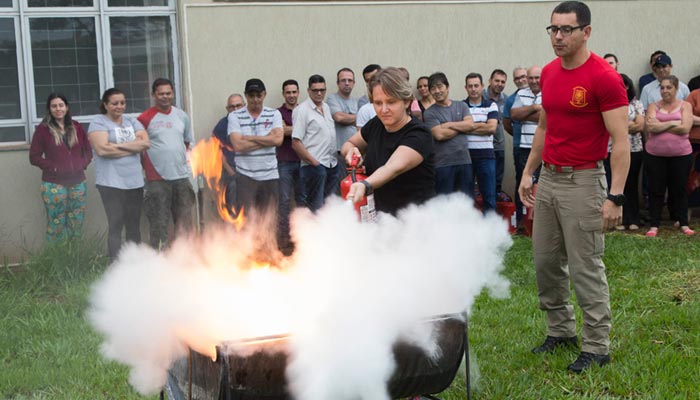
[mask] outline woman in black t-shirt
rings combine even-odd
[[[363,197],[374,192],[377,210],[394,214],[400,209],[412,203],[420,204],[435,195],[435,184],[433,160],[434,154],[433,140],[429,129],[406,113],[406,109],[410,106],[413,99],[412,89],[398,68],[389,67],[376,74],[371,80],[369,86],[369,98],[378,115],[371,120],[342,146],[341,152],[350,166],[353,155],[365,155],[362,161],[369,176],[365,181],[353,183],[347,197],[354,202],[360,202]]]

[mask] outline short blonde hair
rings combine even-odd
[[[369,85],[369,91],[368,96],[370,101],[373,102],[373,90],[376,86],[380,86],[387,95],[403,101],[412,101],[414,98],[412,89],[405,77],[405,73],[398,68],[393,67],[389,67],[381,70],[371,78]]]

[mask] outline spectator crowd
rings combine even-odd
[[[100,102],[100,114],[91,123],[87,132],[71,118],[69,100],[60,93],[53,93],[47,98],[45,116],[32,138],[29,161],[42,170],[41,196],[47,213],[47,242],[81,234],[85,209],[85,169],[93,161],[97,186],[107,215],[109,256],[115,258],[121,246],[123,229],[128,241],[140,242],[140,218],[142,207],[149,222],[149,244],[158,249],[168,246],[171,220],[176,234],[193,228],[195,198],[185,154],[194,138],[189,116],[174,105],[174,86],[168,79],[158,78],[151,87],[154,106],[135,117],[125,114],[127,96],[116,87],[106,90]],[[322,75],[310,75],[302,88],[296,79],[285,79],[280,88],[284,103],[277,108],[266,104],[267,85],[257,77],[246,81],[242,94],[230,94],[225,105],[226,113],[211,130],[221,143],[227,206],[231,209],[276,215],[277,243],[285,255],[293,252],[289,218],[293,207],[306,207],[312,211],[320,210],[328,196],[339,193],[339,183],[347,173],[347,161],[340,150],[378,115],[381,106],[371,100],[371,81],[383,68],[371,63],[360,72],[369,96],[353,97],[357,77],[350,67],[339,68],[333,89]],[[464,91],[454,88],[445,74],[439,71],[412,81],[406,68],[395,69],[413,88],[405,113],[415,123],[425,126],[432,136],[434,150],[429,154],[436,195],[459,191],[479,200],[483,213],[495,210],[497,202],[512,200],[501,188],[505,168],[514,168],[517,189],[525,169],[542,109],[541,66],[512,68],[513,93],[504,93],[509,76],[505,69],[495,69],[487,75],[471,71],[464,76]],[[629,102],[630,169],[624,191],[627,200],[618,230],[640,230],[647,210],[648,236],[657,236],[665,204],[672,220],[685,235],[695,234],[689,225],[690,208],[700,205],[700,163],[696,162],[700,147],[700,75],[685,84],[672,74],[672,57],[661,50],[653,52],[648,63],[652,71],[638,79],[637,91],[629,76],[620,74]],[[518,224],[522,226],[525,210],[517,192],[513,194]],[[615,71],[622,65],[613,53],[603,57]],[[506,152],[512,153],[513,166],[505,166]],[[506,148],[505,134],[512,136],[512,148]],[[299,96],[304,88],[307,95],[303,102]],[[538,170],[531,175],[535,184],[538,178]],[[605,160],[609,186],[609,160]]]

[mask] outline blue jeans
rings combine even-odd
[[[485,215],[488,211],[496,210],[496,159],[472,159],[472,166],[478,187],[483,201],[482,210]]]
[[[448,194],[459,191],[464,193],[473,198],[474,186],[472,164],[460,164],[462,165],[457,165],[435,168],[436,190],[436,194]]]
[[[336,188],[338,184],[338,172],[339,170],[337,166],[329,168],[322,165],[315,166],[306,165],[301,167],[300,172],[300,176],[303,186],[306,198],[305,204],[311,211],[315,212],[323,206],[326,197],[336,192]]]
[[[290,233],[289,218],[291,211],[291,203],[292,195],[294,195],[294,202],[297,207],[303,206],[305,201],[302,183],[300,177],[300,162],[278,161],[279,182],[278,233],[278,243],[281,249],[289,246],[290,238]]]
[[[504,174],[505,164],[505,150],[495,150],[496,164],[495,168],[496,188],[496,192],[502,192],[502,182]]]

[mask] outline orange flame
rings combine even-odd
[[[205,178],[208,188],[214,193],[216,206],[218,213],[224,221],[233,224],[236,230],[240,230],[244,224],[245,220],[243,208],[237,213],[235,209],[229,210],[226,204],[226,184],[221,180],[223,161],[222,151],[223,145],[215,136],[198,142],[192,150],[191,154],[190,163],[194,176],[201,175]]]

